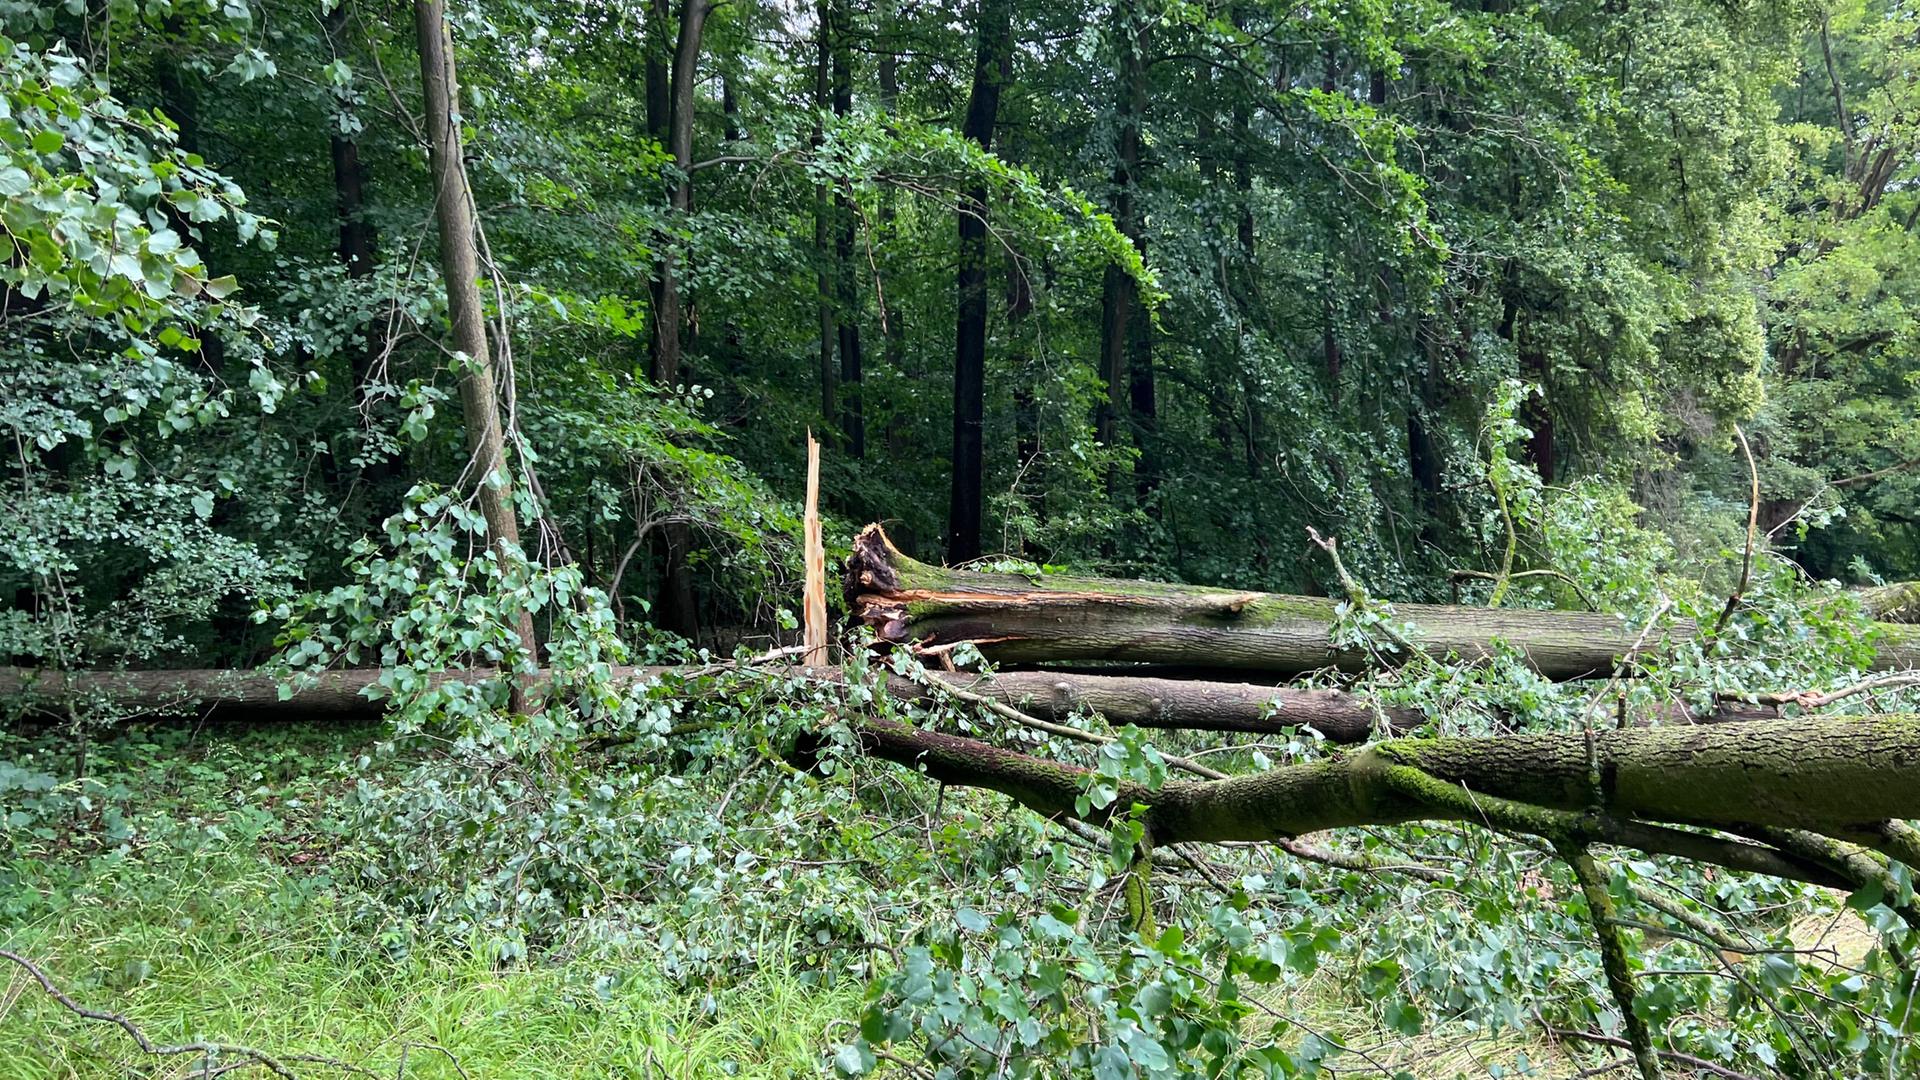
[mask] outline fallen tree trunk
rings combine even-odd
[[[989,573],[948,569],[917,562],[895,549],[879,526],[868,526],[856,539],[843,582],[850,611],[885,641],[938,648],[971,641],[987,659],[1012,664],[1095,660],[1202,666],[1291,674],[1323,668],[1362,670],[1376,661],[1365,649],[1336,646],[1331,635],[1338,603],[1332,599],[1086,577]],[[1489,657],[1500,642],[1520,653],[1534,670],[1556,679],[1608,675],[1639,641],[1639,631],[1614,615],[1398,603],[1395,613],[1415,626],[1414,643],[1434,656]],[[1876,670],[1920,666],[1920,630],[1882,623]],[[1674,628],[1682,637],[1698,633],[1690,622]],[[1643,647],[1657,650],[1662,641],[1650,637]]]
[[[1510,831],[1555,838],[1568,832],[1615,844],[1836,887],[1857,887],[1880,866],[1862,855],[1815,859],[1804,844],[1776,845],[1668,827],[1701,826],[1761,836],[1791,828],[1885,849],[1886,820],[1920,816],[1920,716],[1788,719],[1721,725],[1610,730],[1596,734],[1590,762],[1584,736],[1565,733],[1393,740],[1352,753],[1223,780],[1170,783],[1158,790],[1124,784],[1110,807],[1081,814],[1075,807],[1089,777],[1077,767],[880,718],[852,722],[864,752],[950,783],[998,791],[1045,815],[1097,821],[1140,805],[1153,843],[1283,840],[1326,829],[1432,820],[1468,820]],[[133,715],[210,706],[337,718],[376,717],[384,705],[363,695],[380,674],[370,670],[329,672],[283,700],[276,676],[240,671],[47,673],[0,668],[0,698],[56,713],[76,696]],[[1151,680],[1020,672],[983,682],[979,676],[943,673],[949,687],[1047,713],[1038,702],[1055,702],[1053,716],[1098,701],[1168,721],[1202,700],[1155,698]],[[1222,710],[1247,709],[1254,697],[1283,691],[1235,684],[1170,683],[1171,687],[1227,694]],[[617,674],[638,681],[688,672],[687,668],[627,668]],[[1329,691],[1293,691],[1352,710],[1359,699]],[[892,691],[923,697],[929,689],[900,679]],[[444,673],[442,679],[493,677],[493,671]]]
[[[1859,589],[1856,594],[1862,606],[1873,618],[1887,623],[1920,624],[1920,581],[1906,581]]]
[[[1158,790],[1124,784],[1109,807],[1082,812],[1077,806],[1089,779],[1085,770],[961,737],[875,720],[854,725],[866,754],[914,768],[941,782],[994,790],[1046,816],[1100,821],[1141,806],[1149,843],[1276,841],[1329,829],[1440,820],[1463,820],[1556,840],[1571,836],[1836,887],[1856,886],[1859,873],[1762,843],[1672,827],[1693,826],[1744,832],[1798,830],[1882,848],[1883,822],[1920,815],[1920,716],[1889,716],[1759,722],[1737,725],[1610,730],[1595,734],[1591,753],[1600,783],[1594,790],[1587,742],[1580,733],[1398,740],[1353,753],[1224,780],[1168,783]]]
[[[1312,728],[1334,743],[1363,743],[1377,731],[1406,732],[1425,720],[1419,709],[1377,706],[1364,696],[1338,691],[1270,687],[1240,683],[1022,671],[984,675],[931,671],[932,676],[958,692],[986,697],[1050,720],[1064,721],[1080,710],[1098,713],[1115,726],[1274,734],[1293,728]],[[251,671],[220,670],[59,672],[0,667],[0,700],[43,715],[69,715],[78,704],[108,718],[171,714],[280,715],[375,720],[386,704],[365,695],[381,675],[377,670],[330,670],[282,699],[280,677]],[[614,677],[636,683],[696,670],[670,667],[615,668]],[[924,700],[933,690],[896,675],[888,680],[889,693],[904,700]],[[496,677],[495,671],[451,671],[434,676],[435,681],[474,681]],[[844,677],[838,668],[791,669],[831,680]]]

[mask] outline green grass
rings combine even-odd
[[[741,986],[708,991],[675,987],[644,961],[614,953],[502,969],[482,958],[444,950],[395,957],[352,929],[336,888],[312,866],[325,864],[324,853],[300,857],[314,841],[298,814],[284,814],[239,836],[238,813],[215,841],[205,841],[204,822],[181,829],[194,842],[145,842],[128,855],[80,857],[55,846],[0,870],[22,893],[0,899],[17,917],[0,925],[0,944],[37,962],[82,1005],[125,1014],[156,1043],[207,1040],[251,1046],[280,1055],[318,1054],[393,1078],[813,1076],[861,1009],[858,984],[818,987],[781,972],[779,940],[769,942],[768,963]],[[66,1012],[17,966],[0,960],[0,1079],[198,1076],[197,1055],[157,1058],[143,1053],[120,1028]],[[226,804],[287,805],[290,790],[310,796],[329,779],[295,774],[264,778],[231,771],[236,759],[257,760],[258,745],[102,761],[103,768],[125,767],[151,798],[148,819],[206,809],[210,788],[225,788]],[[331,1067],[302,1065],[302,1077],[346,1075]]]

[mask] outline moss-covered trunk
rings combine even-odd
[[[1399,740],[1323,760],[1224,780],[1169,783],[1158,790],[1124,786],[1108,810],[1088,813],[1089,819],[1139,804],[1156,843],[1275,841],[1324,830],[1429,820],[1466,820],[1558,840],[1572,836],[1823,884],[1844,883],[1833,869],[1776,847],[1671,826],[1699,826],[1747,834],[1770,829],[1805,830],[1876,846],[1881,822],[1920,815],[1920,716],[1888,716],[1605,731],[1595,735],[1591,759],[1582,733]],[[868,754],[915,768],[942,782],[998,791],[1045,815],[1071,817],[1088,777],[1084,771],[971,739],[917,730],[888,720],[854,724]]]

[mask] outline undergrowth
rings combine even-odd
[[[0,945],[36,960],[79,1003],[124,1014],[158,1043],[205,1039],[339,1059],[389,1077],[780,1076],[815,1073],[859,1004],[858,985],[819,986],[799,978],[784,957],[796,944],[774,927],[763,944],[765,964],[750,980],[703,989],[669,981],[639,947],[514,966],[440,944],[399,953],[363,936],[352,915],[352,885],[333,878],[338,805],[347,771],[374,732],[358,729],[328,732],[160,733],[100,745],[91,753],[96,813],[127,816],[119,842],[100,821],[42,822],[10,833],[15,849],[0,879]],[[64,1077],[179,1076],[193,1069],[194,1057],[148,1057],[117,1027],[75,1016],[55,1003],[20,969],[7,964],[0,985],[0,1080]],[[138,784],[139,800],[115,799]]]

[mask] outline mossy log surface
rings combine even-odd
[[[1770,828],[1808,830],[1829,835],[1866,836],[1886,820],[1920,816],[1920,717],[1901,715],[1604,731],[1596,734],[1593,751],[1601,782],[1597,793],[1591,785],[1586,739],[1579,733],[1397,740],[1325,759],[1225,780],[1168,783],[1159,790],[1125,786],[1107,813],[1140,805],[1155,843],[1279,840],[1323,830],[1430,820],[1478,820],[1547,837],[1562,835],[1570,818],[1591,819],[1600,840],[1832,885],[1832,874],[1766,846],[1662,826],[1700,826],[1739,832]],[[1086,780],[1084,770],[964,738],[881,721],[856,726],[867,753],[915,768],[943,782],[996,790],[1045,815],[1071,817]]]
[[[1289,674],[1325,668],[1360,671],[1376,662],[1364,649],[1335,647],[1332,636],[1337,600],[1196,586],[1045,574],[1024,575],[948,569],[918,562],[897,551],[877,524],[859,534],[846,569],[844,587],[850,611],[885,641],[935,646],[971,641],[988,659],[1009,664],[1086,661],[1187,665]],[[1635,646],[1641,630],[1610,614],[1396,603],[1396,615],[1415,626],[1415,644],[1436,657],[1485,658],[1503,643],[1543,675],[1558,679],[1608,675]],[[1883,623],[1875,668],[1920,667],[1920,630]],[[1672,632],[1690,637],[1698,628],[1682,622]],[[1655,651],[1664,643],[1656,635],[1641,645]]]
[[[1920,624],[1920,581],[1902,581],[1861,589],[1857,594],[1864,609],[1876,619],[1887,623],[1906,624]]]

